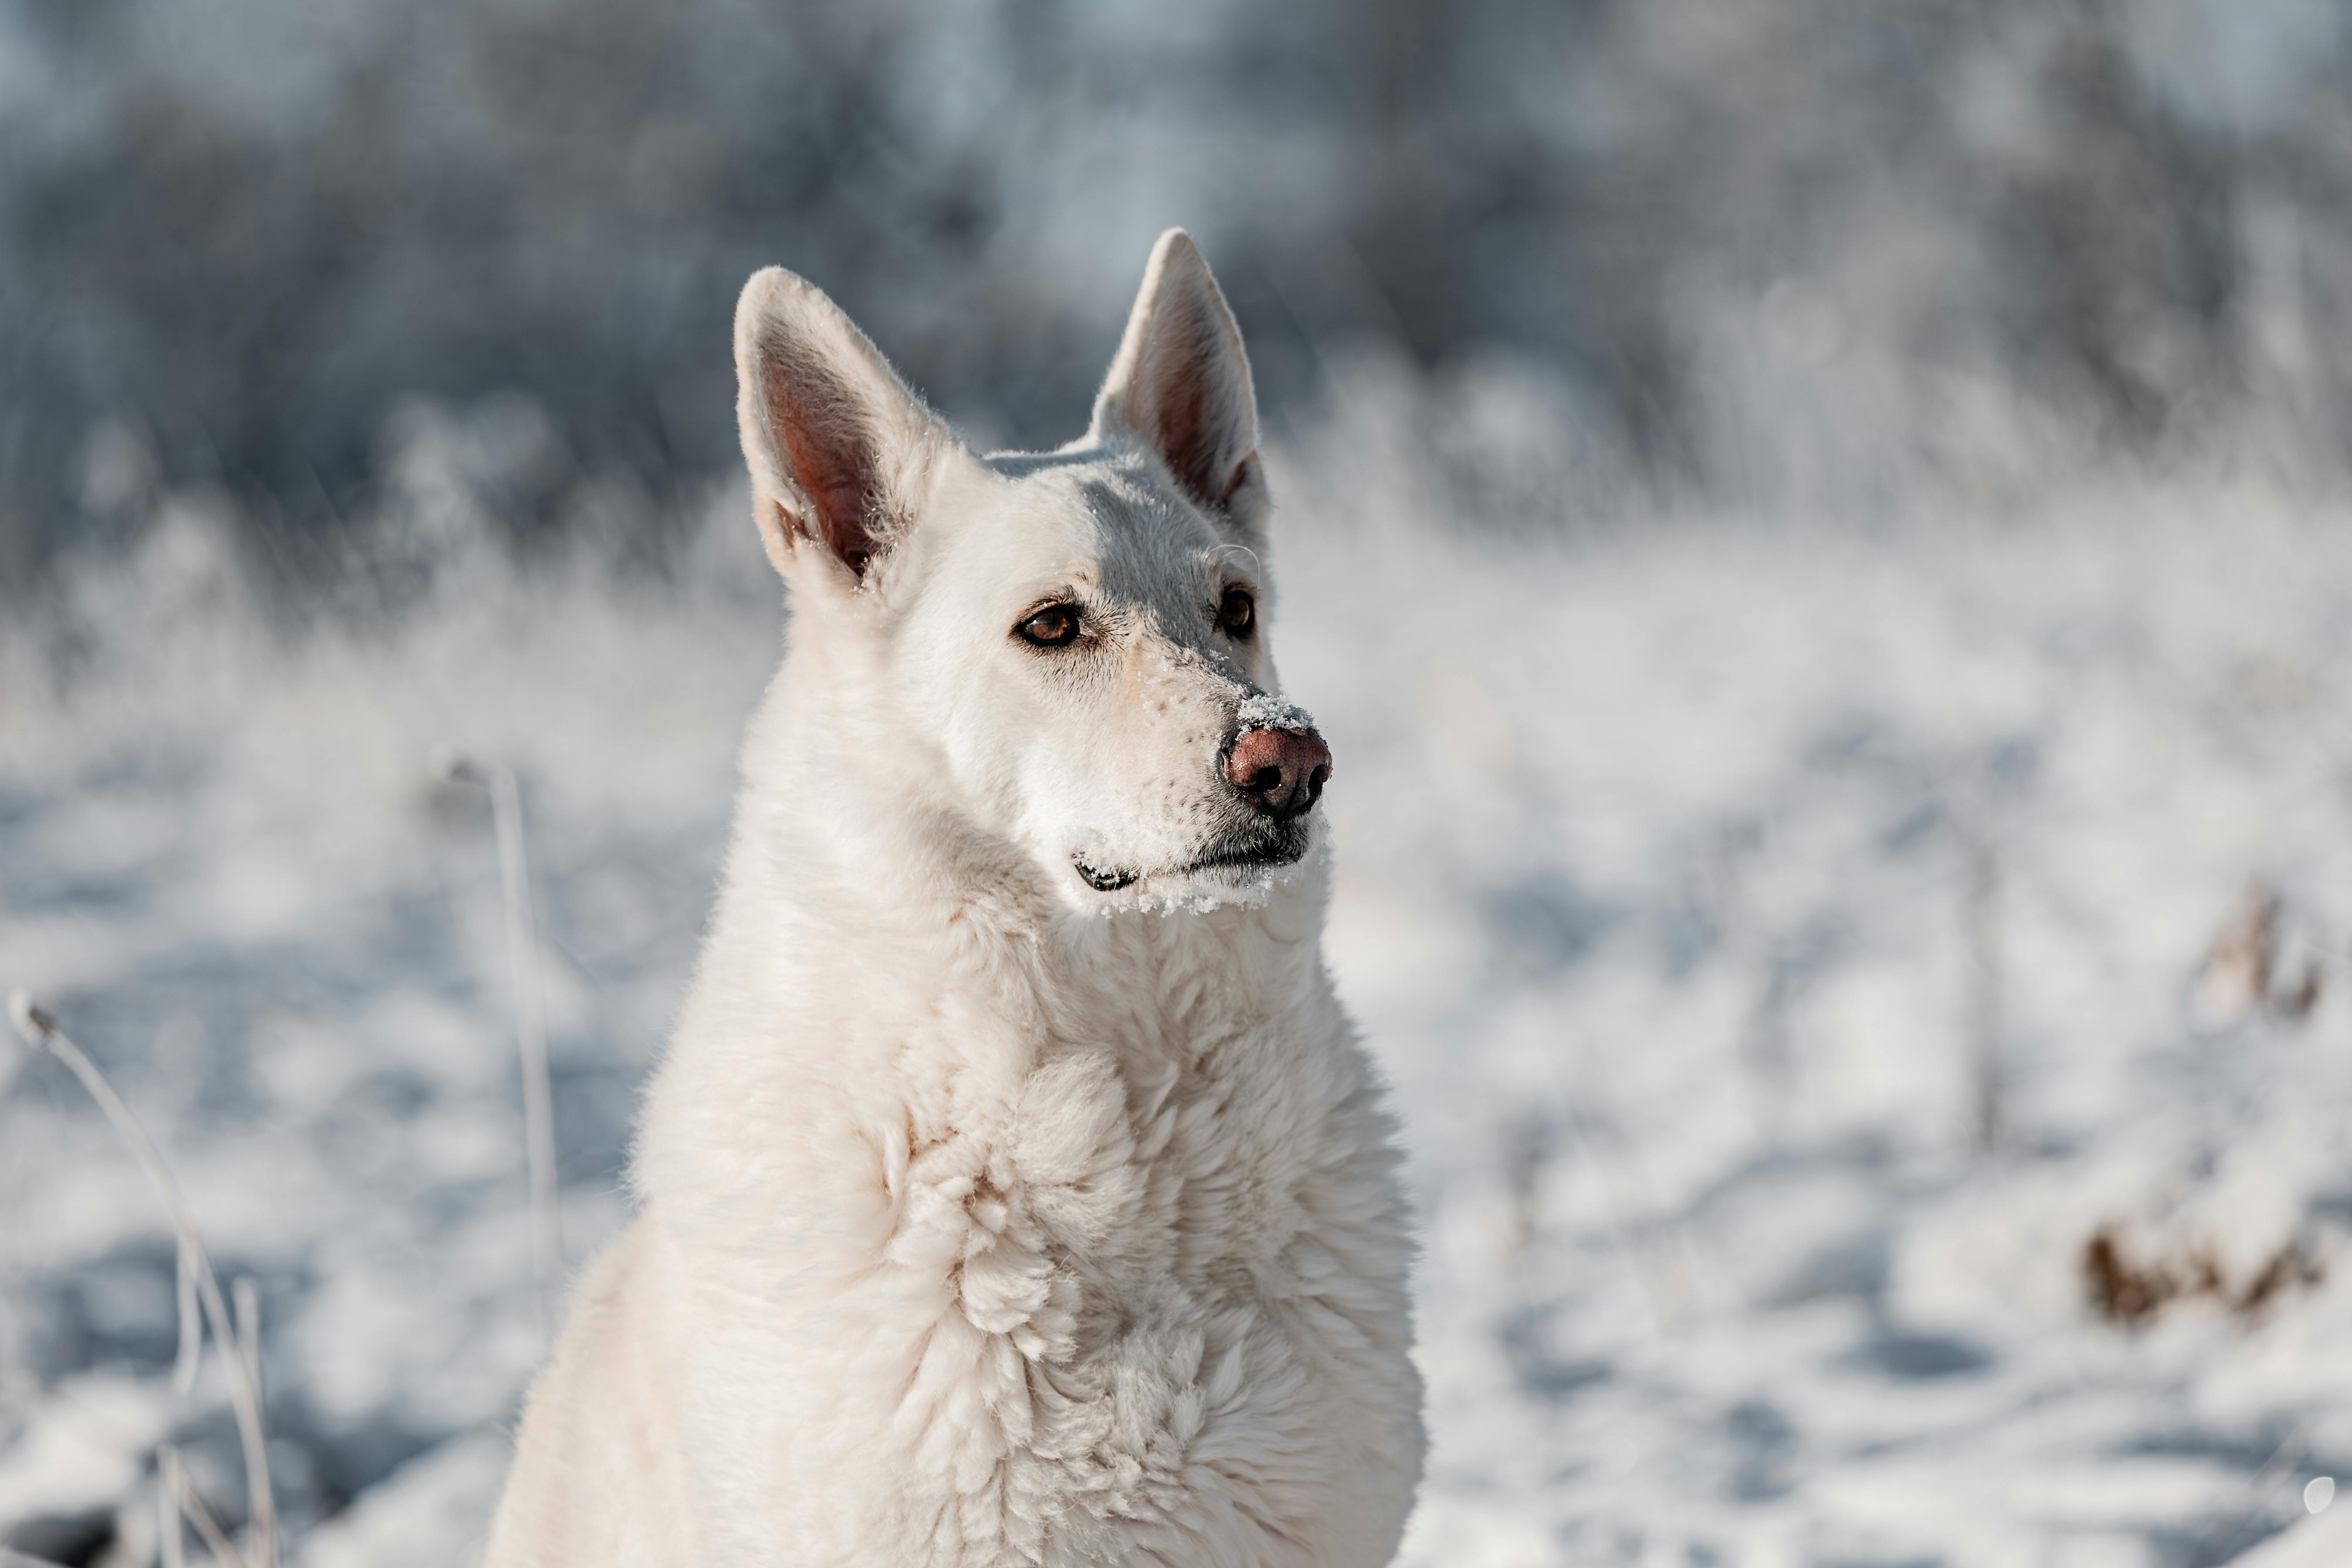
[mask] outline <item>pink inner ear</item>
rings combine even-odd
[[[1219,470],[1228,456],[1219,451],[1221,433],[1215,407],[1217,381],[1208,359],[1217,347],[1214,325],[1198,299],[1189,294],[1170,312],[1153,356],[1151,398],[1154,443],[1180,482],[1202,500],[1220,509],[1231,499],[1235,476]]]
[[[844,387],[820,365],[780,344],[763,356],[769,422],[780,450],[816,515],[802,521],[815,531],[814,537],[862,577],[877,542],[869,519],[877,489],[875,447]]]

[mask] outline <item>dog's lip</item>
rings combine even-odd
[[[1098,868],[1091,863],[1082,855],[1072,855],[1072,865],[1083,879],[1095,890],[1108,893],[1123,889],[1139,879],[1140,873],[1124,869]]]
[[[1240,868],[1269,869],[1294,864],[1304,858],[1311,842],[1308,833],[1288,831],[1286,826],[1271,843],[1251,847],[1234,847],[1216,851],[1180,866],[1150,871],[1097,866],[1082,852],[1071,856],[1072,866],[1092,889],[1106,893],[1122,890],[1147,878],[1181,877],[1213,869]]]

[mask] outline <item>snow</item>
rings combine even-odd
[[[2334,1568],[2352,1559],[2352,1510],[2330,1509],[2315,1518],[2294,1525],[2241,1559],[2242,1568]]]
[[[1406,1564],[2184,1564],[2336,1561],[2346,1510],[2305,1515],[2306,1483],[2352,1471],[2352,978],[2343,967],[2352,895],[2352,531],[2340,506],[2242,483],[2088,486],[1983,516],[1958,503],[1870,525],[1713,516],[1633,519],[1542,539],[1449,531],[1392,433],[1355,431],[1364,461],[1309,435],[1276,457],[1284,688],[1312,699],[1336,758],[1331,963],[1396,1091],[1426,1234],[1419,1318],[1435,1446]],[[723,841],[737,741],[777,652],[778,597],[734,497],[659,583],[585,557],[520,569],[458,528],[398,617],[272,618],[199,503],[175,504],[138,555],[60,587],[72,651],[19,626],[0,658],[0,962],[106,1069],[172,1159],[221,1270],[259,1285],[280,1506],[320,1568],[464,1560],[479,1536],[538,1335],[496,852],[483,795],[435,775],[442,746],[517,769],[538,892],[569,1261],[614,1232],[632,1100],[681,989]],[[136,1169],[56,1063],[0,1047],[0,1542],[91,1509],[152,1517],[153,1444],[176,1441],[215,1508],[236,1513],[242,1482],[217,1375],[174,1400],[173,1245]],[[2162,1299],[2129,1323],[2094,1311],[2088,1248],[2104,1233],[2119,1274]]]
[[[303,1560],[310,1568],[374,1568],[380,1564],[470,1561],[487,1540],[486,1525],[504,1471],[509,1446],[502,1433],[473,1432],[451,1439],[393,1473],[349,1509],[313,1532],[304,1544]]]
[[[1316,727],[1312,716],[1302,708],[1280,697],[1255,691],[1242,702],[1236,713],[1238,734],[1258,730],[1307,731]]]

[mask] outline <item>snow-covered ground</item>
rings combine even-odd
[[[1287,454],[1275,634],[1290,692],[1318,714],[1339,760],[1329,801],[1343,859],[1330,958],[1398,1092],[1427,1227],[1420,1321],[1436,1442],[1406,1562],[1417,1564],[2160,1565],[2321,1560],[2346,1504],[2303,1525],[2306,1484],[2352,1467],[2352,512],[2247,487],[2094,487],[1990,512],[1834,524],[1717,517],[1624,522],[1542,542],[1445,528],[1445,493],[1394,441],[1353,432]],[[441,542],[381,571],[415,602],[399,618],[271,629],[197,502],[174,503],[140,555],[61,586],[73,635],[0,634],[0,982],[30,987],[105,1068],[164,1146],[224,1269],[260,1287],[275,1476],[303,1562],[323,1568],[462,1562],[499,1483],[504,1425],[538,1350],[498,866],[486,797],[432,771],[439,746],[511,764],[523,780],[551,1012],[567,1251],[575,1264],[614,1227],[632,1098],[680,988],[723,838],[738,730],[772,664],[782,616],[746,519],[722,500],[701,543],[663,574],[586,557],[522,572],[476,542],[425,455],[410,489]],[[62,1068],[0,1046],[0,1542],[74,1560],[149,1561],[155,1443],[178,1441],[206,1496],[233,1514],[242,1484],[217,1371],[175,1398],[173,1245],[138,1171]]]

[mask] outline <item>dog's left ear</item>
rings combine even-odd
[[[1256,413],[1251,373],[1237,324],[1202,256],[1182,229],[1170,229],[1156,243],[1122,340],[1094,409],[1094,437],[1122,434],[1139,439],[1160,457],[1180,486],[1201,506],[1244,533],[1255,533],[1263,523],[1268,500],[1257,447]]]

